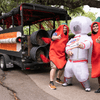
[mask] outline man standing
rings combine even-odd
[[[68,41],[68,35],[69,29],[67,25],[60,25],[52,36],[52,40],[50,46],[49,56],[50,60],[50,64],[51,68],[50,73],[50,81],[49,86],[50,88],[55,90],[56,88],[53,81],[54,81],[54,77],[57,69],[58,69],[56,81],[56,83],[62,84],[63,83],[60,79],[61,76],[63,72],[63,69],[66,63],[65,52],[65,48],[66,44]]]

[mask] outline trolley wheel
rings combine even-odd
[[[0,66],[3,71],[7,70],[5,62],[5,60],[4,56],[1,56],[0,59]]]

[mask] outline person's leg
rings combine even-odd
[[[74,67],[73,62],[70,62],[69,59],[64,69],[64,83],[61,85],[65,87],[67,86],[71,86],[72,84],[72,78],[74,74],[73,73],[72,68]]]
[[[90,86],[90,82],[89,79],[83,82],[80,82],[85,90],[86,92],[90,92],[91,90]]]
[[[66,78],[63,84],[61,85],[65,87],[68,86],[72,86],[72,77],[68,78]]]
[[[99,89],[100,87],[100,77],[98,77]]]
[[[56,71],[56,67],[53,62],[50,62],[51,69],[50,72],[50,80],[49,87],[54,90],[57,88],[54,86],[54,81],[53,83]]]
[[[57,74],[57,78],[61,79],[59,78],[61,77],[63,73],[63,68],[62,70],[58,70]]]
[[[89,74],[87,62],[78,62],[74,64],[76,65],[75,66],[73,70],[74,74],[77,79],[82,85],[86,92],[90,92],[91,91],[89,79],[88,80]]]
[[[100,77],[98,77],[99,89],[96,90],[95,93],[100,93]]]
[[[56,68],[52,68],[50,71],[50,81],[54,81],[55,74],[56,72]]]
[[[56,81],[55,82],[59,84],[63,84],[63,83],[60,79],[63,73],[63,69],[59,70],[58,69]]]

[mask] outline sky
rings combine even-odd
[[[85,5],[83,9],[85,12],[91,11],[89,12],[97,13],[96,16],[97,17],[95,18],[100,17],[100,8],[89,7],[88,5]]]

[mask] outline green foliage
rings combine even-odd
[[[70,9],[66,7],[63,8],[66,9],[68,13],[71,17],[73,16],[77,16],[81,14],[81,15],[84,14],[83,6],[79,7],[75,8],[77,9]]]
[[[74,34],[70,33],[69,34],[69,40],[75,36]]]
[[[34,1],[32,0],[0,0],[0,13],[6,13],[10,11],[14,8],[21,4],[22,3],[32,3]]]
[[[94,13],[89,11],[86,13],[86,12],[83,14],[81,15],[88,17],[93,21],[95,21],[96,17],[95,15],[98,13]]]
[[[72,19],[78,16],[84,16],[89,17],[93,22],[96,18],[96,14],[98,13],[88,12],[90,11],[86,12],[83,10],[83,7],[78,7],[80,8],[77,8],[73,10],[71,11],[73,12],[68,11],[70,16]],[[69,20],[68,22],[68,26],[69,24],[71,20]]]

